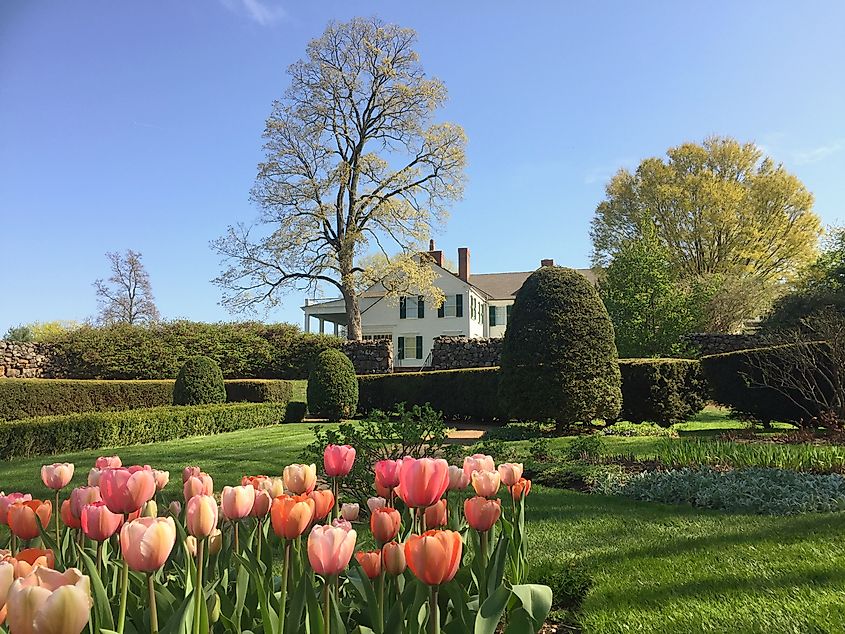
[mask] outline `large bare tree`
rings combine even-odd
[[[344,298],[349,339],[361,339],[360,288],[376,281],[402,279],[418,293],[430,294],[433,278],[413,255],[425,249],[425,242],[445,221],[449,204],[460,198],[463,192],[466,137],[460,125],[431,122],[434,113],[448,95],[443,81],[427,76],[418,60],[415,31],[372,19],[356,18],[347,23],[330,23],[323,35],[307,46],[307,57],[289,67],[290,85],[282,99],[274,103],[264,131],[266,159],[260,164],[252,195],[261,212],[255,225],[236,224],[211,245],[223,256],[224,269],[214,281],[223,289],[222,303],[234,312],[277,305],[285,291],[335,287]],[[398,284],[389,287],[399,293]]]
[[[141,253],[128,249],[123,255],[117,252],[107,252],[106,256],[110,263],[111,275],[107,280],[99,279],[94,282],[99,305],[98,322],[105,324],[113,324],[117,323],[134,324],[154,322],[161,318],[155,304],[148,274],[141,261]]]

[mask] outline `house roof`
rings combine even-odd
[[[494,299],[508,299],[514,297],[516,293],[526,280],[534,271],[526,271],[524,272],[513,272],[478,274],[472,274],[468,277],[470,283],[484,291]],[[596,284],[596,273],[591,269],[574,269],[585,277],[592,283]]]

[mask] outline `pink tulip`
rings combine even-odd
[[[92,604],[89,579],[76,568],[70,568],[62,573],[46,567],[36,566],[30,575],[16,580],[9,589],[7,602],[9,630],[17,634],[43,633],[78,634],[88,625]]]
[[[404,545],[396,542],[391,541],[385,544],[382,549],[382,554],[384,562],[384,569],[386,573],[393,576],[397,576],[403,573],[406,569],[406,559],[404,551]]]
[[[401,526],[401,517],[398,511],[390,507],[383,507],[372,513],[370,519],[370,526],[372,534],[377,543],[382,544],[392,541],[397,535]]]
[[[92,504],[102,500],[99,487],[91,487],[87,486],[74,488],[70,496],[70,510],[73,516],[77,519],[81,519],[82,511],[83,507],[88,504]]]
[[[423,458],[417,459],[405,457],[400,472],[400,497],[411,508],[425,508],[432,505],[440,499],[445,492],[449,483],[448,463],[442,459]]]
[[[339,528],[348,532],[348,531],[352,530],[352,524],[344,518],[340,517],[335,519],[331,522],[332,527]]]
[[[496,495],[500,486],[500,476],[498,471],[474,471],[471,476],[472,480],[472,485],[477,495],[486,498],[490,498]]]
[[[495,471],[496,469],[492,456],[481,454],[480,453],[464,458],[463,470],[468,480],[470,479],[473,471]]]
[[[382,460],[375,463],[374,467],[376,484],[389,490],[399,485],[399,475],[403,460],[399,459],[397,460]]]
[[[324,451],[324,469],[327,476],[332,477],[344,477],[351,471],[356,455],[356,450],[352,447],[348,445],[328,445]]]
[[[315,464],[306,465],[304,464],[293,464],[285,467],[283,471],[283,482],[288,491],[295,495],[307,494],[314,490],[317,482],[317,470]]]
[[[152,471],[155,479],[156,485],[156,490],[160,492],[162,490],[166,487],[169,482],[170,472],[166,471],[154,469]]]
[[[176,534],[175,522],[171,517],[161,518],[143,517],[124,524],[120,533],[120,546],[122,555],[131,570],[139,572],[154,572],[163,566],[167,560],[175,544]]]
[[[252,508],[250,512],[250,516],[260,518],[265,517],[269,512],[272,503],[272,499],[267,491],[261,490],[255,490],[255,496]]]
[[[43,465],[41,468],[41,477],[42,481],[46,487],[56,491],[60,490],[69,484],[73,477],[74,471],[74,465],[71,463],[55,463],[50,465]]]
[[[464,503],[465,516],[470,527],[480,532],[487,532],[497,522],[501,514],[501,503],[499,499],[489,500],[479,496],[467,499]]]
[[[383,497],[370,497],[367,501],[367,505],[369,510],[372,515],[378,509],[386,507],[387,503],[386,499]]]
[[[448,491],[464,490],[469,485],[470,477],[461,467],[450,465],[449,468],[449,484],[447,488]]]
[[[341,515],[345,520],[349,522],[353,522],[357,520],[360,512],[359,504],[355,503],[343,503],[341,506]]]
[[[192,497],[196,495],[213,495],[213,480],[207,473],[201,473],[198,475],[189,477],[184,481],[183,490],[184,498],[186,502]]]
[[[223,488],[221,502],[224,517],[230,520],[241,519],[250,515],[255,501],[255,489],[250,485],[233,487],[227,486]]]
[[[152,471],[144,467],[138,466],[133,467],[107,468],[102,470],[100,480],[100,494],[103,500],[112,512],[124,514],[132,513],[141,509],[155,495],[156,485]]]
[[[191,477],[198,477],[202,474],[202,470],[197,466],[185,466],[182,473],[182,478],[183,484]]]
[[[97,458],[95,462],[95,468],[99,469],[112,468],[119,468],[123,465],[120,457],[115,455],[116,456],[101,457]]]
[[[95,467],[90,470],[88,476],[87,481],[89,487],[99,486],[102,470]]]
[[[16,492],[13,493],[5,494],[0,493],[0,524],[8,525],[8,510],[11,505],[17,502],[27,502],[32,500],[32,495]]]
[[[188,500],[186,510],[186,526],[190,534],[198,538],[203,538],[208,537],[217,525],[218,519],[218,507],[215,499],[208,495],[195,495]]]
[[[102,542],[107,540],[118,531],[123,521],[123,515],[111,512],[103,501],[99,501],[83,506],[81,513],[81,527],[83,532],[88,538],[98,542]]]
[[[500,476],[502,484],[503,484],[507,487],[512,487],[522,477],[523,471],[523,463],[503,463],[498,466],[498,472]]]
[[[326,577],[332,577],[337,575],[347,567],[354,550],[357,536],[355,531],[323,525],[318,525],[313,528],[308,538],[307,551],[310,564],[315,572]]]

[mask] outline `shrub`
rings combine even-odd
[[[358,377],[359,393],[358,409],[365,413],[375,409],[389,411],[401,402],[410,405],[421,405],[430,404],[433,409],[440,412],[448,420],[492,420],[500,417],[497,394],[499,378],[498,368],[475,368],[469,369],[423,372],[408,372],[380,375],[363,375]]]
[[[297,401],[292,401],[287,404],[287,407],[284,422],[291,422],[295,423],[304,421],[307,411],[307,405],[305,402]]]
[[[173,405],[194,405],[218,403],[226,402],[226,391],[222,373],[218,365],[211,358],[200,356],[188,359],[181,368],[175,382],[173,392]]]
[[[268,426],[281,422],[285,416],[285,405],[276,403],[259,404],[244,403],[224,405],[170,406],[121,412],[98,412],[24,419],[0,423],[0,459],[61,453],[108,446],[143,444],[191,436],[215,434],[249,428]]]
[[[509,416],[525,420],[554,419],[560,428],[568,424],[599,419],[613,420],[618,417],[621,405],[620,375],[612,325],[606,309],[592,284],[574,270],[548,266],[535,271],[517,292],[510,321],[504,337],[501,364],[500,398]]]
[[[224,382],[227,402],[290,402],[293,391],[293,386],[289,381],[260,379],[239,379],[237,380],[228,380]]]
[[[707,389],[700,363],[696,360],[678,359],[625,359],[619,361],[622,383],[622,418],[637,423],[645,421],[653,422],[666,426],[686,421],[703,409],[707,395]]]
[[[351,360],[344,354],[338,350],[332,350],[323,351],[319,356],[309,376],[307,388],[307,401],[309,409],[312,413],[335,421],[350,417],[355,413],[359,396],[358,383]]]
[[[634,423],[627,421],[621,421],[604,428],[601,432],[604,435],[628,437],[666,437],[677,438],[678,434],[674,429],[661,426],[657,424],[648,422],[638,423]]]

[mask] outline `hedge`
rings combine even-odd
[[[108,380],[38,379],[0,379],[0,420],[12,420],[31,417],[69,414],[93,411],[115,411],[164,406],[172,404],[174,380]],[[227,402],[286,402],[291,399],[292,385],[289,381],[279,380],[246,379],[225,381]]]
[[[357,379],[352,362],[344,353],[338,350],[326,350],[319,355],[309,376],[307,387],[307,399],[309,410],[315,414],[333,421],[339,421],[355,414],[359,397]]]
[[[267,426],[282,422],[285,418],[285,403],[243,403],[188,406],[171,406],[115,412],[97,412],[23,419],[0,423],[0,459],[55,454],[102,447],[143,444],[199,435],[207,435]]]
[[[687,420],[703,409],[707,398],[707,385],[698,360],[650,358],[651,359],[624,359],[619,361],[622,380],[622,406],[621,419],[637,423],[647,421],[667,426]]]

